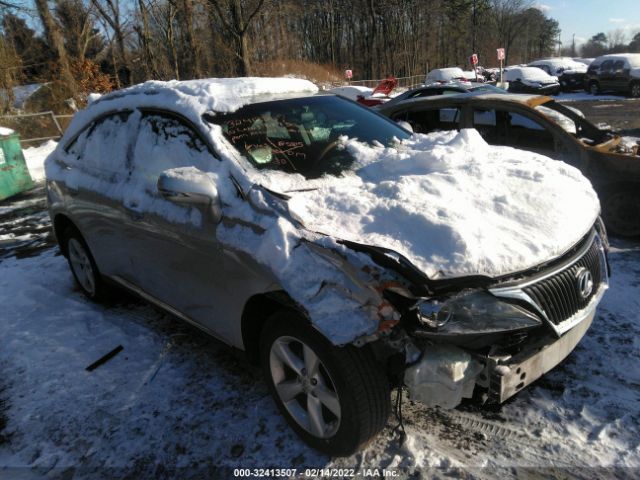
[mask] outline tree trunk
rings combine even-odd
[[[64,43],[64,40],[59,26],[53,17],[47,3],[47,0],[35,0],[37,11],[43,25],[45,35],[49,44],[53,49],[56,55],[61,70],[62,80],[74,95],[77,91],[76,82],[72,74],[70,63]]]
[[[199,46],[195,39],[193,23],[193,0],[182,0],[183,14],[183,20],[188,49],[188,54],[191,61],[193,78],[202,78],[202,69],[201,67]]]

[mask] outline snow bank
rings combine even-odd
[[[23,149],[23,152],[31,178],[35,181],[43,181],[45,178],[44,164],[45,160],[50,153],[54,151],[58,144],[55,140],[50,140],[45,143],[37,147],[31,147]]]
[[[15,131],[9,128],[4,127],[0,127],[0,135],[5,136],[11,135],[11,134],[15,133]]]
[[[290,212],[310,230],[347,240],[389,248],[403,255],[432,278],[449,278],[475,274],[498,276],[523,270],[553,259],[573,246],[592,226],[599,212],[597,196],[586,179],[575,168],[539,155],[506,147],[490,147],[475,130],[449,132],[415,136],[397,148],[370,147],[354,140],[346,140],[346,146],[363,165],[360,169],[339,179],[327,177],[303,184],[315,190],[294,193],[289,203]],[[268,187],[275,190],[301,188],[293,184],[283,185],[279,176]]]

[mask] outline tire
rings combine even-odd
[[[640,96],[640,82],[636,81],[631,83],[630,88],[630,96],[634,98],[639,98]]]
[[[611,191],[604,197],[602,204],[603,218],[608,232],[614,235],[624,237],[636,237],[640,236],[640,193],[638,193],[638,187],[621,187]]]
[[[61,246],[62,250],[66,257],[70,268],[76,283],[85,295],[92,300],[101,301],[107,299],[108,289],[101,276],[90,250],[80,232],[75,227],[71,226],[64,231]]]
[[[600,92],[600,88],[598,82],[594,81],[591,81],[589,84],[589,90],[590,94],[594,95],[598,95]]]
[[[390,388],[386,376],[368,347],[357,348],[353,346],[335,347],[307,323],[299,314],[289,311],[278,311],[267,321],[262,331],[260,342],[260,355],[265,381],[278,408],[295,432],[313,448],[330,455],[350,455],[374,437],[386,424],[390,411]]]

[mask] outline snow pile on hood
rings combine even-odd
[[[490,147],[474,129],[417,136],[395,148],[372,147],[353,140],[346,141],[346,146],[363,165],[360,169],[341,178],[326,177],[303,184],[315,190],[292,193],[289,211],[310,230],[346,240],[388,248],[404,256],[433,279],[478,275],[498,276],[520,271],[553,259],[573,246],[592,226],[599,212],[598,198],[588,182],[575,168],[539,155],[506,147]],[[278,189],[278,181],[268,187]]]

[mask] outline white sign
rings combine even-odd
[[[347,69],[346,71],[345,69],[345,78],[350,79],[353,77],[353,73],[351,69]]]
[[[505,49],[503,48],[498,48],[497,51],[497,59],[500,60],[504,60],[505,58]]]
[[[0,147],[0,165],[6,163],[6,159],[4,153],[4,152]]]

